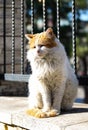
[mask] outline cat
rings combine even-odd
[[[74,101],[76,97],[77,91],[78,82],[75,73],[74,75],[74,71],[72,68],[70,64],[67,56],[64,47],[56,37],[54,33],[52,28],[49,28],[45,31],[40,33],[34,34],[25,34],[25,36],[28,40],[28,45],[27,58],[31,65],[32,71],[32,73],[29,80],[29,93],[30,91],[29,98],[29,108],[27,111],[28,114],[35,117],[41,118],[52,117],[56,116],[60,114],[61,109],[67,110],[71,109]]]

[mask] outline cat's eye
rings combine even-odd
[[[36,48],[36,46],[33,47]]]
[[[38,45],[40,48],[44,46],[45,45]]]

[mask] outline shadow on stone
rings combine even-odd
[[[71,114],[75,113],[73,114],[77,113],[81,113],[88,112],[88,108],[74,108],[71,110],[69,110],[65,111],[67,110],[63,110],[62,109],[61,114]]]

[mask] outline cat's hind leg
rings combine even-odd
[[[77,88],[78,84],[75,80],[75,82],[72,80],[68,80],[66,84],[66,86],[64,94],[61,105],[61,108],[64,110],[70,110],[71,109],[76,97],[77,93]]]

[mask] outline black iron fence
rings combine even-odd
[[[26,14],[25,16],[26,8],[26,2],[23,0],[17,1],[19,0],[7,0],[9,1],[4,0],[0,0],[0,12],[1,30],[0,34],[1,42],[1,49],[0,51],[1,55],[0,68],[1,66],[0,73],[0,79],[12,81],[20,81],[27,82],[30,75],[31,74],[26,74],[25,70],[26,66],[25,55],[25,48],[26,42],[24,38],[25,30],[25,24]],[[73,66],[76,74],[77,74],[77,65],[76,46],[76,27],[75,4],[75,0],[72,0],[72,34],[73,60]],[[56,13],[57,11],[56,18],[57,23],[56,25],[57,33],[57,37],[60,38],[60,0],[56,0]],[[47,27],[46,8],[46,1],[44,0],[42,0],[43,21],[43,30],[44,32]],[[31,33],[34,33],[34,7],[35,1],[33,0],[30,1],[31,11]],[[78,76],[79,84],[82,85],[88,85],[88,77],[87,75],[83,76],[79,76],[77,75]]]

